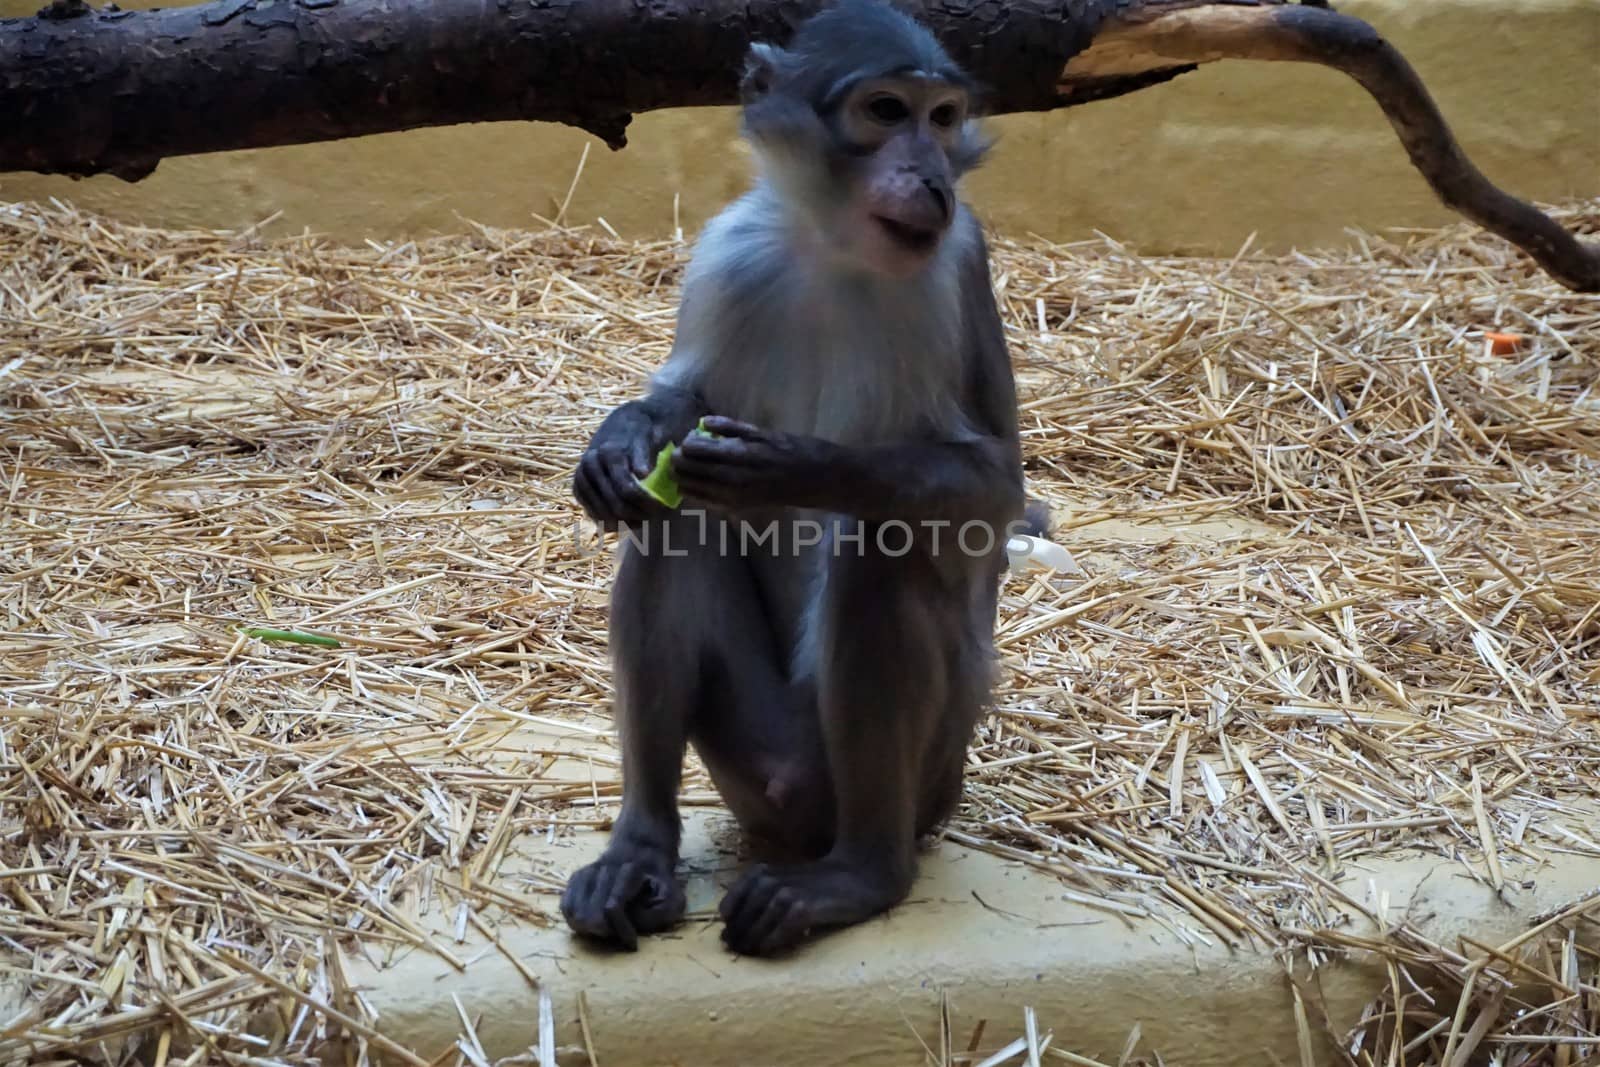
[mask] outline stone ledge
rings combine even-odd
[[[1063,883],[1031,869],[948,844],[926,854],[912,900],[881,919],[819,941],[782,961],[733,958],[722,948],[714,921],[690,921],[671,936],[648,939],[637,954],[598,952],[574,941],[560,923],[553,896],[529,898],[552,916],[551,926],[503,925],[500,944],[536,976],[553,1001],[561,1064],[583,1064],[576,998],[583,993],[596,1053],[606,1067],[863,1067],[923,1063],[923,1042],[936,1048],[941,997],[947,997],[953,1032],[962,1047],[979,1020],[987,1020],[986,1050],[1020,1035],[1025,1005],[1056,1035],[1056,1047],[1114,1063],[1135,1024],[1142,1028],[1142,1046],[1188,1067],[1232,1067],[1244,1063],[1299,1062],[1293,998],[1281,964],[1271,954],[1187,944],[1167,927],[1062,900]],[[501,953],[477,937],[451,949],[471,962],[464,974],[418,950],[385,969],[352,958],[346,974],[379,1014],[379,1030],[429,1059],[452,1046],[461,1028],[455,1000],[479,1022],[475,1032],[490,1060],[526,1053],[537,1041],[538,996]],[[1342,884],[1353,897],[1387,893],[1392,911],[1447,945],[1463,934],[1493,945],[1509,941],[1540,913],[1569,903],[1600,884],[1600,861],[1565,856],[1498,898],[1457,863],[1415,855],[1350,868]],[[702,814],[688,820],[684,854],[690,858],[690,915],[710,915],[734,867],[724,821]],[[1332,965],[1322,976],[1325,1005],[1335,1026],[1346,1028],[1389,981],[1380,965],[1357,961]],[[521,862],[566,872],[598,853],[604,835],[588,833],[554,843],[527,841]],[[448,917],[436,917],[442,943],[450,944]],[[1318,1062],[1333,1062],[1332,1049],[1322,1046]]]

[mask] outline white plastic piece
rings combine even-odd
[[[1008,539],[1007,550],[1010,569],[1017,570],[1030,566],[1058,572],[1077,573],[1080,569],[1068,550],[1060,545],[1031,535],[1018,535]]]

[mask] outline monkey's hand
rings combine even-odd
[[[812,506],[842,451],[842,447],[818,438],[762,429],[724,416],[706,416],[703,426],[713,436],[691,435],[672,456],[673,474],[686,497],[720,510],[732,512],[755,508]]]
[[[697,413],[691,403],[666,402],[672,398],[654,396],[618,406],[602,423],[582,457],[574,479],[574,496],[592,519],[607,530],[667,514],[667,510],[640,487],[638,480],[652,471],[659,449],[685,432]]]

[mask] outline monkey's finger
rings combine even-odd
[[[764,865],[753,868],[724,898],[719,909],[726,924],[725,939],[730,935],[736,935],[750,928],[766,910],[773,896],[781,886],[781,882]]]
[[[682,890],[673,877],[647,876],[640,900],[635,901],[637,906],[631,917],[636,929],[642,934],[658,932],[674,925],[685,911],[685,898]]]
[[[607,518],[622,523],[637,521],[643,517],[641,508],[636,499],[630,500],[629,487],[634,479],[625,469],[619,472],[617,468],[624,465],[624,460],[602,458],[597,461],[598,469],[591,480],[591,484]]]
[[[637,948],[638,934],[628,910],[634,898],[643,886],[644,872],[633,862],[624,862],[617,870],[608,895],[604,909],[608,924],[617,941],[631,951]]]
[[[732,437],[713,438],[691,437],[674,454],[671,460],[675,473],[680,464],[711,463],[722,465],[766,465],[772,462],[774,452],[770,444],[763,440],[749,440]]]
[[[681,488],[693,482],[720,485],[747,485],[770,480],[778,470],[777,465],[764,461],[762,457],[751,454],[749,449],[727,449],[710,455],[678,453],[673,458],[673,473]]]
[[[588,498],[592,499],[591,471],[588,457],[586,453],[580,460],[573,474],[573,494],[578,501],[588,507]]]
[[[750,926],[745,935],[752,953],[768,956],[799,941],[799,933],[807,924],[805,916],[806,904],[794,889],[783,885],[774,893],[762,915]]]
[[[752,424],[725,416],[709,415],[703,419],[704,428],[712,434],[726,438],[735,438],[756,439],[768,436],[768,432]],[[692,436],[689,440],[704,439]]]
[[[614,499],[602,489],[607,479],[603,457],[597,452],[589,451],[581,458],[574,482],[574,491],[591,515],[598,521],[615,519]]]
[[[775,909],[773,913],[774,921],[772,927],[761,938],[756,950],[758,955],[769,956],[791,947],[806,939],[812,931],[809,908],[804,901],[795,901],[786,909],[780,912]]]
[[[659,450],[652,449],[650,440],[643,436],[639,436],[634,439],[628,451],[628,462],[631,473],[636,477],[643,478],[654,468],[656,455]]]
[[[610,899],[605,906],[605,914],[612,937],[618,944],[629,951],[638,950],[638,935],[628,915],[625,904]]]
[[[616,499],[607,499],[592,484],[585,488],[586,498],[580,495],[580,502],[600,530],[607,533],[614,533],[630,522],[638,521],[637,517],[631,515],[626,512],[618,513]]]
[[[609,462],[607,469],[612,492],[627,512],[628,521],[638,521],[650,516],[663,514],[666,509],[645,490],[630,465],[631,461],[626,456],[618,455]]]
[[[603,504],[587,472],[580,468],[574,477],[573,492],[575,498],[591,519],[604,527],[610,517],[605,513]]]
[[[753,867],[729,889],[718,905],[718,915],[725,923],[729,922],[737,912],[744,897],[748,895],[753,882],[765,868],[761,864]]]
[[[574,875],[562,897],[561,910],[569,926],[578,934],[610,940],[614,935],[601,904],[605,901],[612,870],[607,866],[597,864],[584,868]]]
[[[579,911],[580,903],[586,895],[586,884],[589,880],[589,868],[584,868],[573,874],[562,894],[560,901],[560,910],[568,923],[575,926],[579,920]]]

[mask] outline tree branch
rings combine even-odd
[[[1068,74],[1118,62],[1124,74],[1138,65],[1201,63],[1222,59],[1247,59],[1312,63],[1339,70],[1358,82],[1379,103],[1414,165],[1446,205],[1522,249],[1563,286],[1582,292],[1600,292],[1600,245],[1581,242],[1538,209],[1498,189],[1465,155],[1420,77],[1402,55],[1365,22],[1314,6],[1242,8],[1213,5],[1112,21],[1104,27],[1091,48],[1068,65]],[[1139,64],[1125,62],[1130,55],[1139,57]]]
[[[330,140],[428,126],[499,120],[549,120],[579,127],[620,149],[632,114],[660,108],[733,104],[739,71],[751,40],[778,40],[825,0],[218,0],[197,6],[142,12],[94,11],[82,0],[55,0],[37,18],[0,20],[0,169],[142,178],[167,156]],[[1307,62],[1336,68],[1358,81],[1379,103],[1420,171],[1445,203],[1521,248],[1568,288],[1600,292],[1600,249],[1583,245],[1537,209],[1500,191],[1468,161],[1413,68],[1365,22],[1326,10],[1325,0],[911,0],[958,60],[989,90],[988,109],[996,113],[1048,110],[1115,96],[1173,78],[1200,63],[1232,58]]]
[[[790,25],[820,6],[820,0],[410,0],[219,0],[196,6],[150,11],[91,10],[80,0],[59,0],[39,17],[0,22],[0,168],[84,176],[107,171],[135,181],[168,156],[336,139],[427,126],[502,120],[543,120],[578,126],[620,149],[632,114],[660,108],[735,104],[738,75],[751,40],[787,37]],[[1135,0],[931,0],[925,15],[962,62],[990,87],[998,111],[1039,110],[1062,106],[1054,85],[1063,65],[1089,42],[1100,23]],[[1128,91],[1177,74],[1123,78],[1107,94]]]

